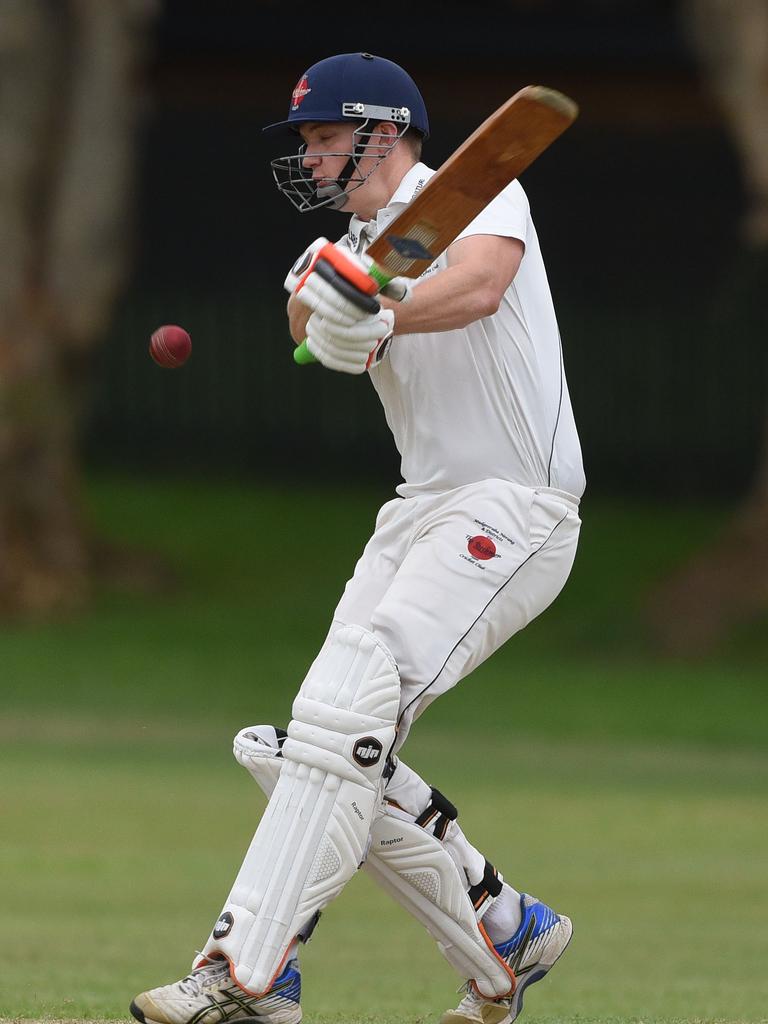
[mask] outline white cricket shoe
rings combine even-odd
[[[467,992],[457,1008],[442,1015],[440,1024],[510,1024],[517,1019],[523,1008],[523,996],[528,986],[543,978],[565,950],[572,936],[572,924],[568,917],[556,914],[553,910],[530,895],[521,894],[522,921],[514,935],[505,942],[494,946],[497,953],[509,964],[517,979],[516,991],[510,996],[491,1001],[477,994],[471,982],[467,983]]]
[[[249,1024],[299,1024],[303,1015],[299,1006],[301,985],[298,960],[290,960],[269,992],[260,998],[250,995],[232,981],[229,972],[229,961],[216,960],[195,969],[185,978],[175,983],[153,989],[137,996],[130,1005],[130,1013],[143,1024],[218,1024],[229,1021],[243,1021]]]

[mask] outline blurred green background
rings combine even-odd
[[[2,907],[13,941],[4,953],[0,1005],[8,1017],[121,1018],[134,992],[184,973],[215,918],[264,801],[230,754],[230,739],[240,727],[258,721],[285,722],[294,691],[322,638],[329,608],[370,528],[380,492],[376,488],[316,489],[99,478],[88,487],[94,520],[117,539],[165,553],[180,579],[173,599],[104,591],[90,612],[73,622],[5,630],[2,640],[5,688]],[[691,521],[691,507],[605,500],[592,503],[572,580],[553,607],[417,723],[405,749],[411,763],[458,804],[464,828],[515,884],[550,900],[573,916],[576,937],[562,965],[526,999],[532,1020],[762,1020],[768,994],[765,976],[765,806],[768,782],[764,631],[746,631],[716,656],[694,665],[651,655],[635,614],[658,574],[716,531],[723,511],[714,506]],[[357,878],[329,909],[303,957],[306,1019],[331,1022],[432,1020],[453,1002],[456,980],[421,929],[364,878]]]
[[[145,12],[132,200],[127,230],[108,239],[131,257],[104,324],[66,365],[77,377],[74,497],[85,535],[100,538],[87,586],[72,604],[7,613],[0,570],[0,921],[6,941],[0,972],[0,1019],[121,1019],[136,991],[181,977],[211,928],[263,806],[263,798],[229,754],[235,731],[258,721],[282,724],[381,504],[392,496],[399,467],[374,394],[365,381],[292,366],[281,285],[287,266],[316,234],[343,234],[343,217],[300,218],[274,190],[259,127],[282,116],[292,85],[306,66],[329,53],[368,48],[405,64],[423,89],[434,131],[424,156],[435,167],[506,96],[534,80],[564,90],[581,103],[581,119],[525,176],[561,325],[567,372],[588,475],[581,546],[571,578],[555,605],[417,722],[403,754],[458,806],[464,830],[511,881],[574,917],[575,939],[561,966],[525,1000],[528,1021],[766,1021],[768,773],[768,627],[761,548],[753,548],[757,599],[707,642],[677,648],[668,642],[678,617],[695,625],[697,613],[664,590],[678,573],[728,549],[740,508],[758,509],[766,406],[765,245],[753,237],[759,204],[738,145],[685,26],[690,3],[540,2],[425,6],[392,23],[368,11],[346,17],[301,4],[117,1],[94,11],[121,10],[133,32]],[[457,980],[419,927],[360,875],[329,909],[303,959],[305,1019],[327,1024],[428,1022],[454,1003]],[[15,334],[0,317],[1,566],[13,564],[19,458],[9,458]],[[169,321],[187,326],[195,349],[183,371],[161,371],[146,355],[149,333]],[[31,4],[8,4],[19,17],[38,7],[57,31],[73,31],[76,4]],[[91,195],[107,166],[96,162]],[[654,607],[668,608],[661,634]]]

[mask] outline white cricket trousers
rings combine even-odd
[[[374,531],[336,608],[331,632],[343,624],[357,624],[370,630],[386,644],[398,664],[402,685],[396,751],[400,749],[414,720],[440,695],[445,693],[552,603],[565,584],[574,561],[580,526],[577,497],[551,488],[531,488],[500,479],[488,479],[440,494],[392,499],[379,510]]]

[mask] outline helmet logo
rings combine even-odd
[[[292,93],[292,110],[297,110],[305,97],[311,91],[306,74],[304,75],[296,85]]]

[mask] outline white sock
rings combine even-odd
[[[512,937],[522,922],[522,913],[520,905],[521,894],[504,882],[501,893],[482,917],[482,924],[492,942],[498,944],[506,941]]]

